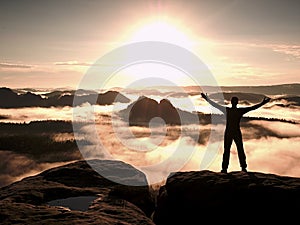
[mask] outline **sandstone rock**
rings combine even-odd
[[[157,207],[154,214],[154,221],[157,225],[176,224],[200,224],[206,222],[213,223],[220,222],[224,224],[236,223],[265,222],[272,223],[278,221],[292,222],[298,218],[298,214],[300,199],[300,178],[287,177],[257,172],[231,172],[227,174],[209,171],[193,171],[189,172],[178,172],[170,175],[165,185],[161,187],[157,202]]]
[[[156,117],[162,118],[166,124],[171,125],[177,125],[195,123],[199,122],[198,114],[195,114],[175,108],[172,104],[168,99],[162,99],[159,103],[153,99],[144,96],[140,96],[138,100],[129,105],[126,109],[120,111],[119,113],[124,120],[128,122],[130,126],[149,126],[149,122]]]
[[[79,161],[63,166],[47,170],[35,176],[29,177],[0,189],[0,212],[1,224],[153,224],[150,216],[153,211],[153,201],[150,195],[149,189],[145,175],[131,166],[120,161],[98,160],[90,160],[88,165],[87,161]],[[103,167],[107,171],[113,168],[117,168],[120,172],[123,168],[127,172],[123,175],[125,179],[137,179],[137,182],[145,182],[145,186],[128,186],[114,182],[100,175],[91,168],[89,164],[94,164],[99,167]],[[63,201],[67,198],[94,197],[92,202],[86,211],[82,210],[75,210],[65,205],[55,206],[49,202],[57,200]],[[72,203],[78,204],[74,199]],[[131,176],[135,177],[126,177],[126,175]]]

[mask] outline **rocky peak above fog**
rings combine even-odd
[[[1,224],[108,224],[153,224],[150,216],[154,208],[146,178],[144,174],[128,164],[119,161],[101,160],[94,160],[87,163],[84,161],[78,161],[70,164],[47,170],[35,176],[29,177],[0,189],[0,212]],[[121,178],[125,185],[127,181],[134,181],[141,186],[129,186],[116,183],[103,177],[93,170],[90,165],[95,166],[107,173],[112,170],[112,177],[117,170],[123,173]],[[88,208],[84,211],[79,209]]]
[[[197,115],[180,109],[175,107],[168,99],[161,99],[159,102],[151,98],[144,96],[140,96],[136,101],[132,103],[125,109],[120,111],[119,113],[124,120],[128,122],[130,126],[148,126],[152,119],[157,118],[161,118],[166,124],[171,125],[176,125],[187,124],[199,120]]]
[[[287,223],[299,220],[300,187],[300,178],[289,177],[263,173],[259,172],[244,172],[236,171],[226,174],[205,170],[203,171],[177,172],[170,175],[165,185],[160,188],[159,194],[157,200],[157,206],[154,216],[154,221],[157,225],[178,224],[199,224],[206,223],[239,224],[243,223],[258,224],[265,222],[268,224],[280,221]]]

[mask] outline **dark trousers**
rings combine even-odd
[[[240,130],[234,132],[225,130],[224,139],[224,148],[222,165],[222,169],[227,170],[229,164],[230,154],[230,150],[233,140],[235,143],[237,148],[238,156],[241,168],[247,168],[246,160],[246,156],[244,150],[242,139],[242,135]]]

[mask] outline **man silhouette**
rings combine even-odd
[[[220,105],[208,98],[207,94],[201,93],[201,96],[210,104],[214,107],[218,109],[226,115],[226,126],[224,136],[224,150],[223,155],[222,168],[221,172],[227,173],[227,169],[229,164],[230,153],[230,149],[233,141],[235,142],[237,149],[240,166],[242,171],[247,172],[247,168],[246,157],[244,150],[242,138],[242,134],[240,128],[240,121],[244,114],[250,111],[257,109],[265,104],[270,101],[270,98],[266,97],[259,103],[250,107],[237,108],[238,101],[238,97],[232,97],[231,100],[232,107],[227,107]]]

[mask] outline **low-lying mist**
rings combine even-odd
[[[135,166],[147,173],[149,179],[157,179],[155,176],[166,178],[174,167],[171,163],[162,164],[170,159],[175,162],[181,165],[180,170],[190,170],[209,169],[215,171],[220,171],[222,157],[224,124],[214,125],[199,125],[191,125],[175,126],[139,127],[135,126],[129,127],[123,121],[115,122],[113,127],[109,116],[99,116],[100,123],[96,125],[97,135],[95,136],[89,134],[94,131],[93,125],[88,125],[82,128],[82,139],[87,140],[89,144],[81,148],[83,154],[91,158],[98,157],[122,160]],[[254,121],[242,122],[242,131],[249,170],[300,177],[300,166],[296,163],[299,159],[299,153],[298,148],[300,139],[299,124],[284,122],[253,120]],[[232,153],[229,170],[240,170],[237,155],[235,143],[232,143]],[[209,158],[205,157],[208,151],[212,151],[211,147],[215,147],[214,154]],[[147,169],[151,166],[151,172]]]
[[[0,122],[7,123],[17,123],[7,130],[9,125],[0,124],[0,156],[2,160],[0,164],[0,186],[7,185],[24,177],[38,173],[46,169],[76,160],[93,158],[121,160],[130,164],[145,172],[150,182],[160,181],[165,179],[173,170],[194,170],[207,169],[220,172],[222,159],[224,124],[197,124],[179,125],[151,124],[147,127],[143,126],[130,126],[119,117],[111,113],[128,107],[128,103],[117,103],[113,105],[86,105],[86,107],[92,107],[95,113],[95,124],[83,113],[82,120],[86,122],[78,126],[74,136],[72,127],[73,113],[74,108],[68,106],[64,107],[30,107],[11,109],[0,109]],[[291,176],[300,177],[299,151],[300,137],[300,123],[299,104],[294,97],[281,95],[279,96],[273,95],[270,103],[257,110],[248,113],[244,116],[258,118],[242,121],[241,126],[249,171],[256,171]],[[190,112],[217,113],[219,110],[212,110],[199,94],[191,91],[189,95],[181,93],[172,92],[168,93],[168,98],[175,107]],[[232,143],[231,156],[228,171],[240,170],[235,143]],[[250,106],[253,100],[251,95],[248,99],[241,101],[241,106]],[[148,93],[159,101],[167,94],[156,95],[154,91]],[[138,98],[137,93],[131,93],[127,95],[133,101]],[[32,121],[42,121],[38,124],[26,127]],[[61,125],[58,121],[65,121],[67,127]],[[51,130],[47,121],[54,124]],[[267,120],[271,118],[277,118],[277,121]]]

